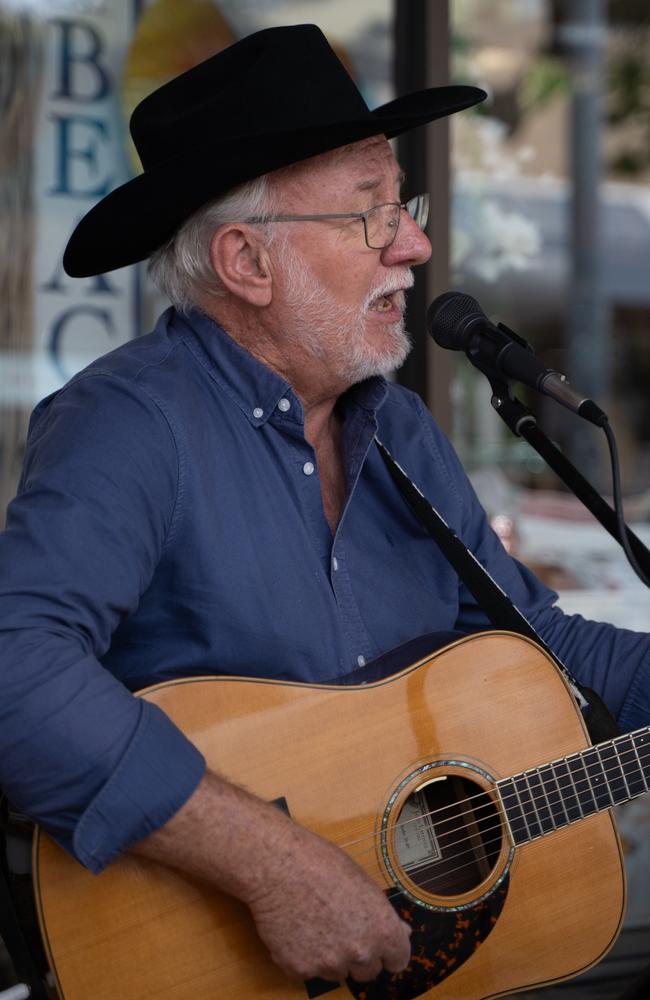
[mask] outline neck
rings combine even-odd
[[[340,437],[340,418],[336,411],[336,404],[338,397],[310,404],[303,400],[305,419],[304,417],[305,437],[318,453],[324,444],[328,443],[338,449]]]
[[[572,754],[498,781],[497,786],[509,825],[513,843],[517,846],[622,803],[650,790],[650,727],[646,727]]]
[[[310,356],[297,345],[288,345],[281,327],[273,325],[271,311],[257,310],[253,313],[226,299],[218,302],[218,309],[204,311],[223,326],[237,343],[260,361],[287,381],[301,400],[304,410],[304,436],[313,448],[317,459],[324,515],[334,535],[345,503],[346,486],[341,453],[341,421],[336,411],[336,402],[349,385],[334,380],[325,364]]]
[[[223,327],[236,342],[258,360],[287,381],[303,404],[305,415],[305,437],[313,444],[327,435],[328,429],[334,426],[336,422],[334,411],[339,396],[350,386],[332,374],[323,363],[295,344],[287,344],[286,337],[269,310],[252,309],[234,298],[228,297],[202,306],[204,312]]]

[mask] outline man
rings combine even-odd
[[[410,933],[375,884],[346,855],[216,773],[204,773],[202,757],[161,712],[128,693],[156,680],[206,672],[330,682],[404,640],[436,630],[478,631],[488,621],[405,506],[373,445],[375,431],[580,680],[600,690],[625,728],[650,718],[649,639],[562,616],[548,590],[507,556],[492,533],[451,448],[416,397],[382,379],[405,358],[404,301],[414,267],[429,257],[422,196],[402,206],[401,173],[386,137],[475,103],[484,95],[473,88],[441,88],[402,98],[371,113],[315,26],[260,31],[194,69],[143,101],[131,122],[145,173],[108,196],[81,222],[66,251],[65,266],[72,275],[96,274],[152,255],[152,272],[178,306],[164,314],[153,333],[100,359],[36,409],[22,479],[0,544],[3,696],[0,718],[2,783],[9,797],[95,872],[126,849],[194,874],[245,901],[273,958],[290,976],[367,979],[406,967]]]

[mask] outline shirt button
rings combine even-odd
[[[315,471],[315,467],[313,463],[309,461],[304,463],[302,469],[303,473],[307,476],[311,476]]]
[[[281,398],[278,403],[277,406],[280,411],[285,412],[289,411],[291,404],[289,400],[285,398]]]
[[[258,407],[257,407],[252,410],[254,418],[258,419],[262,417],[264,412],[262,408]]]
[[[338,570],[338,561],[336,557],[333,557],[332,562],[333,570],[336,571]]]
[[[359,667],[363,667],[365,665],[366,661],[364,656],[360,654],[357,658],[357,662]]]

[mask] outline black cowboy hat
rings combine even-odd
[[[130,120],[131,133],[145,171],[107,195],[82,218],[69,241],[64,255],[65,272],[76,277],[95,275],[142,260],[166,242],[196,209],[239,184],[274,170],[349,143],[382,133],[389,138],[482,101],[486,94],[472,86],[448,86],[427,89],[396,99],[370,112],[359,91],[319,28],[310,24],[266,29],[248,36],[177,77],[149,95],[136,108]]]

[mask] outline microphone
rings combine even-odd
[[[602,427],[608,423],[608,417],[595,402],[571,387],[565,376],[546,366],[539,360],[525,340],[502,324],[495,325],[488,318],[477,301],[470,295],[458,292],[446,292],[432,301],[427,313],[427,330],[437,344],[445,349],[464,351],[471,363],[489,377],[494,376],[518,381],[548,396],[597,426]]]

